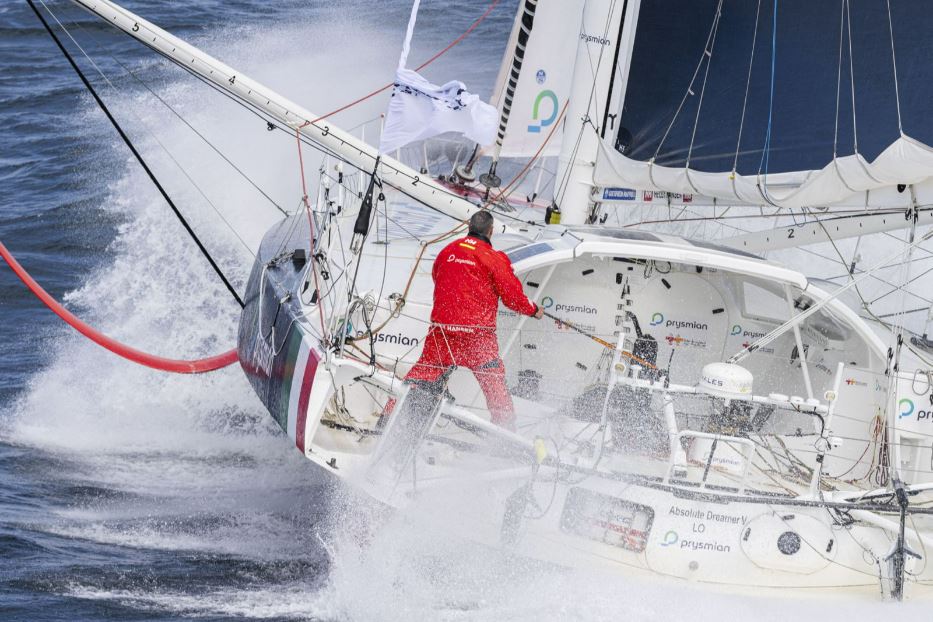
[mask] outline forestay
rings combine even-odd
[[[933,176],[933,126],[929,119],[933,71],[928,62],[933,50],[925,25],[933,20],[923,3],[782,1],[686,0],[675,3],[641,3],[623,104],[603,142],[596,169],[596,184],[692,193],[753,204],[770,203],[786,207],[818,206],[842,201],[864,191],[900,184],[919,183]]]

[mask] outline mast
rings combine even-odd
[[[538,0],[524,0],[522,12],[517,24],[519,28],[516,44],[512,56],[512,62],[507,80],[504,99],[500,113],[500,120],[491,164],[488,172],[480,176],[481,183],[489,189],[499,187],[502,181],[496,174],[496,169],[501,153],[513,101],[521,72],[522,66],[529,37],[534,24],[535,13]]]
[[[361,170],[370,171],[377,167],[378,149],[323,120],[319,116],[144,19],[109,0],[71,0],[76,4],[94,14],[143,44],[187,69],[212,85],[295,130],[305,137]],[[480,208],[449,192],[433,181],[392,158],[383,155],[378,161],[377,174],[383,182],[414,199],[458,220],[465,220]]]
[[[586,0],[581,31],[579,35],[570,100],[568,105],[556,180],[555,201],[562,210],[561,222],[565,224],[585,224],[594,202],[592,194],[595,187],[593,176],[600,140],[598,127],[603,121],[613,74],[618,64],[614,53],[619,43],[620,22],[625,15],[633,13],[638,4],[637,0]]]

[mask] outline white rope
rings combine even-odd
[[[899,88],[896,63],[896,58],[893,31],[893,26],[891,14],[890,0],[887,0],[886,4],[890,38],[895,90],[899,133],[903,136],[904,134],[902,125],[901,110],[899,95]]]
[[[657,148],[650,162],[652,164],[658,156],[672,128],[684,106],[689,96],[693,95],[693,87],[703,63],[706,58],[715,31],[718,25],[721,11],[722,0],[720,1],[717,6],[713,22],[710,29],[707,40],[704,44],[703,51],[694,72],[686,91]]]
[[[685,163],[685,171],[687,180],[695,194],[700,194],[699,190],[695,186],[690,178],[689,171],[689,166],[695,141],[697,131],[710,69],[719,25],[721,20],[721,14],[722,0],[720,0],[718,6],[712,34],[709,47],[703,51],[707,59],[703,82],[701,87],[694,124],[691,135],[691,138]]]
[[[732,171],[733,190],[737,198],[741,200],[735,187],[735,178],[737,171],[737,165],[746,115],[748,98],[750,90],[750,84],[757,40],[757,35],[760,17],[761,0],[758,0],[758,4],[752,42],[746,85],[740,122]]]

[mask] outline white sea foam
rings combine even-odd
[[[122,546],[170,551],[199,551],[261,559],[282,559],[296,554],[294,508],[314,471],[276,430],[237,369],[199,377],[169,376],[135,367],[68,333],[61,334],[51,366],[33,376],[29,392],[16,407],[14,423],[4,433],[14,442],[59,454],[74,468],[59,477],[134,495],[56,511],[47,521],[46,531],[80,539]],[[383,620],[723,620],[783,620],[817,613],[822,621],[891,614],[891,608],[853,603],[721,595],[679,583],[637,581],[619,576],[562,570],[513,558],[450,536],[443,526],[459,517],[401,515],[377,524],[365,504],[352,503],[332,517],[331,571],[325,582],[271,582],[259,588],[189,593],[181,590],[105,589],[74,580],[67,593],[77,598],[114,601],[142,609],[189,615],[222,615],[264,618]],[[108,209],[125,218],[114,244],[114,258],[67,299],[99,328],[133,345],[169,356],[200,356],[233,346],[237,309],[134,163],[122,170],[101,172],[99,181],[111,189]],[[355,28],[352,43],[340,38],[350,27],[332,25],[276,28],[275,32],[234,32],[207,42],[208,48],[315,110],[328,111],[358,93],[344,86],[378,85],[392,72],[395,44]],[[165,95],[198,127],[253,176],[282,205],[293,209],[299,197],[294,143],[266,130],[263,123],[189,82],[169,84]],[[118,109],[137,108],[217,206],[252,249],[278,214],[164,111],[147,111],[149,96],[124,96]],[[187,215],[229,272],[242,284],[252,259],[150,139],[142,139],[147,153]],[[385,98],[341,119],[349,126],[376,115]],[[922,609],[908,604],[896,609],[900,619],[921,619]],[[314,547],[311,521],[299,547]],[[206,514],[215,517],[206,525],[196,520]],[[361,546],[359,534],[369,530],[369,540]]]

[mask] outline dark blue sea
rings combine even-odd
[[[0,269],[0,621],[157,620],[656,620],[785,619],[817,614],[822,619],[850,619],[859,607],[708,596],[684,586],[634,584],[619,575],[563,571],[508,558],[452,539],[442,529],[411,516],[385,516],[304,461],[267,414],[236,367],[203,376],[172,376],[137,367],[84,340],[41,305],[4,266]],[[171,358],[195,358],[233,348],[239,310],[23,0],[4,0],[0,6],[0,238],[50,293],[91,324],[132,346]],[[301,193],[295,142],[129,39],[64,0],[46,0],[47,16],[206,245],[241,292],[262,233],[280,217],[272,202],[292,210]],[[391,80],[410,7],[408,0],[198,0],[125,0],[126,6],[316,111],[327,112]],[[518,0],[507,0],[465,41],[424,72],[434,81],[458,78],[483,96],[490,94]],[[423,0],[411,60],[421,62],[461,33],[488,3]],[[386,94],[333,118],[346,129],[375,119],[386,104]],[[243,174],[217,156],[216,146]],[[179,114],[207,140],[179,120]]]

